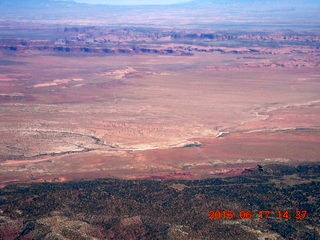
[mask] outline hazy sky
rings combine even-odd
[[[162,4],[172,4],[176,3],[187,2],[191,0],[74,0],[78,2],[89,3],[107,4],[118,5],[135,5],[139,4],[143,5]]]

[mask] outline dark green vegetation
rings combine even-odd
[[[99,239],[259,239],[319,239],[320,187],[320,165],[304,165],[296,167],[281,165],[258,166],[255,170],[248,170],[240,176],[221,179],[212,179],[192,181],[147,181],[103,180],[57,183],[20,184],[8,186],[0,191],[0,239],[91,239],[95,237]],[[232,210],[236,213],[244,209],[252,211],[254,218],[247,220],[237,218],[233,219],[208,220],[208,212],[215,209],[226,210]],[[293,217],[294,210],[308,210],[307,218],[299,221],[295,219],[279,219],[276,214],[277,210],[282,211],[288,210]],[[259,210],[271,210],[272,213],[268,219],[259,219],[258,214]]]

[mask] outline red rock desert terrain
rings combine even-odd
[[[83,40],[70,44],[69,50],[56,43],[35,41],[17,42],[7,40],[2,42],[0,87],[1,91],[0,146],[0,180],[2,184],[25,181],[60,181],[101,177],[140,178],[177,178],[188,179],[237,174],[260,163],[294,163],[319,161],[320,120],[319,49],[309,44],[298,48],[295,44],[306,42],[306,33],[294,33],[272,32],[262,40],[255,40],[257,34],[247,35],[236,33],[233,38],[259,42],[256,47],[245,47],[238,43],[228,47],[214,46],[218,40],[204,40],[212,45],[208,47],[195,43],[189,44],[174,40],[171,35],[166,37],[170,44],[163,44],[161,39],[151,41],[149,35],[142,37],[147,39],[143,49],[155,49],[142,52],[139,44],[130,50],[127,44],[137,32],[106,31],[111,32],[99,40],[123,36],[122,44],[128,49],[125,53],[121,46],[111,52],[101,51],[98,42],[94,50],[78,51]],[[80,35],[87,40],[88,30],[82,28],[72,35],[67,31],[66,38],[74,39]],[[191,36],[182,30],[180,38],[200,38],[204,33],[194,32]],[[261,47],[269,39],[281,42],[275,47]],[[90,36],[97,34],[102,29],[97,29]],[[314,41],[318,41],[318,36],[310,36]],[[158,28],[159,34],[168,35]],[[116,40],[108,40],[112,46]],[[222,32],[218,37],[224,39]]]

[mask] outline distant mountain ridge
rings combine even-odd
[[[281,6],[284,7],[315,7],[320,7],[320,3],[314,0],[267,0],[263,1],[259,0],[196,0],[192,0],[185,3],[171,4],[168,5],[181,5],[179,6],[188,5],[198,5],[196,6],[205,5],[244,5],[251,6],[253,5],[262,7],[267,6],[273,5],[275,7]],[[38,7],[61,6],[79,6],[98,5],[102,4],[90,4],[77,2],[73,0],[0,0],[0,8],[7,7],[13,7],[20,8],[28,6]],[[106,4],[105,6],[117,6],[110,4],[110,5]]]
[[[320,4],[319,0],[318,2],[314,0],[262,0],[264,1],[258,0],[194,0],[190,2],[189,3],[189,4],[202,5],[206,4],[207,5],[222,5],[245,6],[250,8],[254,7],[263,8],[268,7],[268,8],[272,7],[273,8],[294,7],[300,7],[298,8],[304,7],[302,8],[316,7],[320,8]]]
[[[0,11],[2,7],[3,8],[13,8],[11,7],[18,9],[20,8],[31,7],[37,8],[42,7],[63,6],[72,6],[83,5],[83,4],[72,1],[49,0],[1,0],[0,3]]]
[[[208,23],[232,23],[248,22],[257,23],[264,23],[307,24],[320,24],[320,20],[318,16],[320,11],[320,3],[313,0],[268,0],[264,1],[256,0],[195,0],[184,3],[169,5],[142,5],[138,6],[98,5],[83,3],[79,3],[72,0],[0,0],[0,21],[18,21],[22,20],[31,21],[54,22],[71,21],[78,24],[92,24],[93,22],[101,24],[112,24],[149,25],[155,24],[170,26],[180,23],[190,25]]]

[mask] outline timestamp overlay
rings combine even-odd
[[[309,214],[311,214],[306,210],[301,209],[293,210],[287,210],[275,209],[271,210],[267,209],[259,210],[250,210],[246,209],[242,210],[230,210],[212,209],[214,210],[209,210],[208,215],[208,219],[213,221],[218,220],[233,220],[244,219],[242,220],[251,219],[262,219],[260,220],[275,219],[284,220],[284,219],[296,221],[302,221],[307,219]]]

